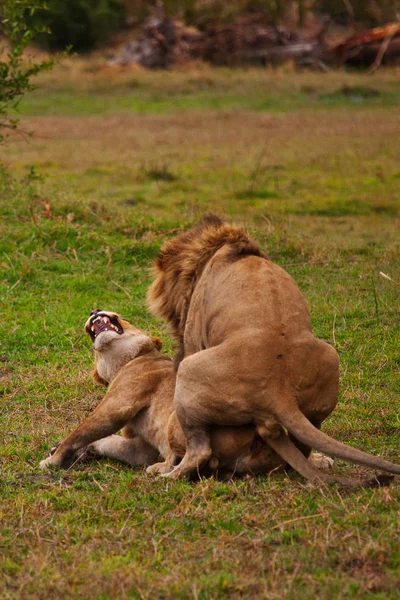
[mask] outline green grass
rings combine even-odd
[[[303,73],[292,76],[283,70],[278,71],[255,69],[233,72],[228,69],[213,69],[202,67],[196,70],[154,73],[124,70],[93,63],[75,61],[65,61],[61,71],[41,75],[39,89],[27,99],[22,109],[25,115],[94,115],[133,112],[139,114],[166,114],[176,112],[223,110],[248,110],[260,112],[285,112],[302,108],[316,111],[320,108],[353,107],[398,106],[400,102],[400,85],[396,71],[384,71],[373,79],[360,75],[333,72],[322,77],[319,73]]]
[[[372,78],[338,72],[327,75],[226,71],[115,74],[111,79],[72,69],[44,76],[36,93],[25,101],[23,127],[37,132],[31,140],[11,138],[0,152],[7,171],[0,176],[0,295],[3,315],[0,324],[1,547],[1,598],[200,598],[324,598],[398,599],[400,493],[398,482],[382,490],[351,490],[311,487],[295,473],[221,483],[212,479],[195,484],[151,479],[142,472],[108,461],[92,462],[62,473],[42,474],[37,466],[50,447],[86,417],[104,393],[91,379],[92,350],[81,329],[92,307],[116,310],[144,329],[161,334],[167,352],[172,352],[166,328],[146,311],[145,292],[151,280],[151,262],[161,244],[211,210],[245,225],[267,253],[293,275],[308,301],[315,334],[335,345],[341,360],[341,393],[338,408],[324,425],[324,431],[359,448],[399,461],[399,327],[400,237],[399,233],[400,137],[398,78],[395,71],[380,71]],[[334,471],[366,477],[368,470],[338,462]]]

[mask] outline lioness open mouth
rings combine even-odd
[[[89,324],[87,331],[91,338],[93,343],[98,335],[106,331],[114,331],[120,335],[124,333],[123,327],[121,325],[117,316],[108,314],[104,312],[96,310],[92,312],[90,317]]]

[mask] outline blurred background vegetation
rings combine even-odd
[[[168,17],[181,20],[202,30],[215,21],[228,21],[242,14],[257,12],[268,14],[273,24],[284,21],[300,27],[306,26],[310,19],[322,18],[328,16],[339,25],[358,28],[374,26],[397,20],[400,13],[400,0],[198,0],[104,0],[46,0],[42,9],[35,12],[30,18],[34,27],[44,27],[50,29],[52,34],[39,37],[38,43],[49,50],[60,50],[72,44],[74,51],[85,52],[105,44],[114,33],[140,26],[146,18],[163,9]]]

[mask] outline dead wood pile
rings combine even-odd
[[[349,62],[378,67],[382,62],[400,57],[400,24],[393,24],[371,30],[361,34],[354,34],[332,45],[326,42],[325,34],[330,22],[325,22],[318,33],[311,39],[303,37],[300,33],[281,26],[274,25],[266,14],[246,14],[238,17],[230,23],[211,23],[203,32],[163,16],[150,18],[143,27],[139,38],[126,44],[118,55],[111,59],[110,63],[124,65],[135,63],[151,69],[164,68],[194,60],[205,61],[215,65],[237,66],[251,63],[274,64],[291,61],[298,65],[308,65],[327,70],[329,66],[338,66]]]
[[[134,63],[150,69],[160,69],[167,68],[175,64],[192,60],[197,57],[197,47],[201,40],[202,34],[194,28],[185,27],[179,22],[175,22],[167,18],[154,17],[147,20],[142,29],[142,33],[138,39],[127,43],[119,54],[109,61],[112,64],[128,65]]]
[[[300,61],[311,52],[315,54],[316,46],[321,46],[317,40],[310,44],[299,34],[284,27],[272,25],[269,17],[263,14],[251,14],[238,17],[231,23],[212,23],[203,32],[164,17],[153,17],[146,22],[139,38],[126,44],[120,53],[112,59],[111,63],[124,65],[136,63],[148,68],[167,68],[172,65],[193,60],[205,61],[215,65],[237,66],[254,62],[260,63],[270,62],[275,63],[290,59]]]
[[[281,48],[300,43],[304,41],[298,34],[284,27],[272,25],[268,16],[260,14],[251,14],[238,17],[231,23],[217,23],[209,25],[204,32],[202,43],[202,59],[217,65],[234,65],[246,63],[254,59],[264,58],[273,48]]]
[[[362,33],[354,34],[340,41],[331,48],[331,50],[335,57],[336,62],[339,66],[346,63],[357,65],[377,67],[382,63],[400,63],[400,23],[393,23],[381,27],[372,29]]]

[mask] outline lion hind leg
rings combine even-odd
[[[153,447],[138,436],[130,439],[125,438],[119,435],[112,435],[96,441],[87,447],[88,452],[93,452],[97,456],[110,458],[122,462],[131,466],[145,466],[153,464],[157,459],[159,452]]]

